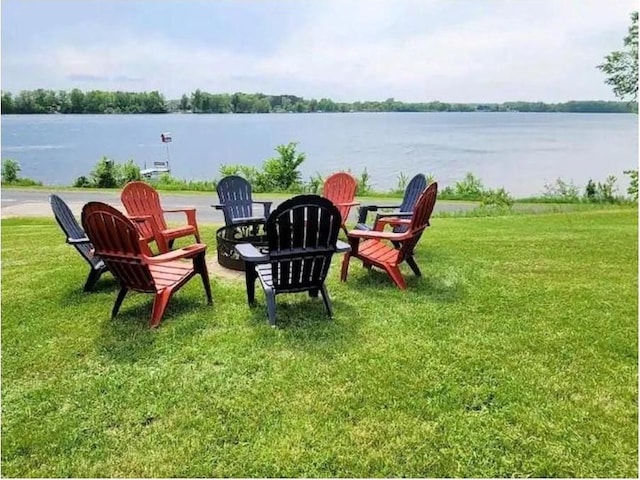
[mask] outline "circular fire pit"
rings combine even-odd
[[[219,264],[226,268],[238,271],[245,271],[245,263],[239,256],[235,248],[237,244],[246,243],[251,243],[263,253],[268,247],[264,222],[246,222],[223,227],[216,231],[217,249],[217,256]]]

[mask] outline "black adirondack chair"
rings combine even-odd
[[[359,210],[358,224],[354,227],[359,230],[372,230],[375,228],[366,224],[368,212],[376,212],[381,209],[397,209],[397,211],[392,213],[378,213],[373,224],[375,226],[381,218],[385,218],[394,217],[408,219],[413,213],[414,207],[418,199],[427,186],[427,180],[423,174],[417,174],[411,180],[405,189],[403,200],[400,205],[363,205]],[[398,224],[393,227],[393,233],[404,233],[409,227],[405,224]]]
[[[275,294],[308,291],[310,296],[315,297],[321,292],[328,315],[332,317],[332,304],[324,282],[334,253],[350,251],[349,245],[337,239],[342,221],[340,212],[332,202],[325,198],[315,195],[300,195],[284,201],[267,219],[266,230],[269,250],[269,254],[262,254],[251,244],[240,244],[236,248],[240,256],[246,263],[245,271],[248,302],[251,307],[255,304],[255,280],[259,278],[265,293],[270,324],[275,327],[276,311]]]
[[[91,268],[87,279],[84,286],[84,291],[91,291],[102,274],[108,269],[103,260],[92,254],[93,246],[85,232],[79,224],[68,206],[58,195],[52,194],[49,197],[50,204],[56,220],[66,236],[66,242],[76,248],[79,253],[89,264]]]
[[[217,186],[217,192],[220,203],[212,206],[223,211],[226,227],[236,223],[256,221],[265,221],[269,215],[272,203],[268,201],[253,201],[252,196],[252,189],[250,183],[244,178],[237,176],[228,176],[221,179]],[[264,209],[263,216],[254,215],[253,208],[253,204],[262,204]]]

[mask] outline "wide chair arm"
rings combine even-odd
[[[408,237],[408,233],[397,233],[385,231],[378,231],[356,230],[352,230],[348,232],[349,240],[353,239],[374,239],[396,241],[402,241]]]
[[[264,209],[264,214],[265,218],[269,216],[271,208],[273,202],[271,201],[253,201],[253,203],[258,204],[262,204]]]
[[[197,227],[196,216],[196,208],[191,207],[185,208],[173,209],[163,210],[163,213],[177,213],[184,212],[187,218],[187,223],[192,226]]]
[[[144,256],[146,263],[153,265],[154,264],[160,264],[185,258],[190,258],[206,251],[207,245],[205,244],[197,243],[165,253],[154,256]]]
[[[135,223],[141,239],[147,242],[154,239],[158,237],[160,233],[157,228],[155,221],[153,221],[153,217],[149,215],[127,215],[126,217],[130,220]],[[146,236],[146,231],[151,231],[151,236]]]
[[[365,204],[360,207],[358,213],[358,221],[357,223],[361,224],[365,224],[367,218],[368,212],[375,212],[379,210],[388,209],[396,209],[401,207],[401,205],[383,205]]]
[[[89,238],[86,236],[84,237],[78,238],[74,238],[68,237],[66,241],[68,244],[73,245],[91,243]]]
[[[236,245],[235,248],[242,260],[253,263],[264,263],[269,261],[269,255],[261,253],[253,244],[247,243]]]

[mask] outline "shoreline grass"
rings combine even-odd
[[[214,307],[206,307],[201,285],[194,280],[176,294],[158,331],[147,330],[151,298],[141,294],[128,296],[117,319],[108,319],[117,286],[107,274],[94,294],[80,291],[87,266],[65,243],[53,219],[2,219],[3,292],[2,300],[2,464],[4,476],[93,477],[115,476],[142,477],[510,477],[638,477],[638,211],[632,208],[609,208],[557,214],[435,219],[416,250],[424,278],[408,277],[409,290],[402,292],[394,288],[383,274],[352,264],[348,283],[338,283],[339,258],[334,260],[327,285],[334,301],[335,319],[327,320],[321,303],[300,295],[278,297],[278,330],[268,327],[262,295],[256,310],[247,308],[243,281],[212,280]],[[202,227],[210,261],[215,258],[214,225]]]

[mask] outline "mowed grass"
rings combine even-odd
[[[327,319],[321,301],[302,294],[278,296],[278,330],[268,327],[263,295],[258,287],[258,308],[247,307],[243,280],[212,279],[214,306],[206,306],[201,281],[194,279],[174,296],[159,330],[148,330],[152,296],[130,293],[115,321],[109,318],[117,287],[109,274],[104,275],[95,294],[81,291],[88,267],[70,246],[65,245],[58,227],[49,219],[11,219],[2,222],[2,471],[7,477],[253,477],[506,477],[638,477],[638,210],[630,208],[579,212],[482,218],[435,218],[416,252],[424,278],[409,277],[408,291],[398,291],[383,273],[366,271],[353,259],[347,284],[338,282],[340,258],[335,259],[327,286],[334,301],[335,319]],[[202,229],[210,244],[209,257],[215,258],[214,226]]]

